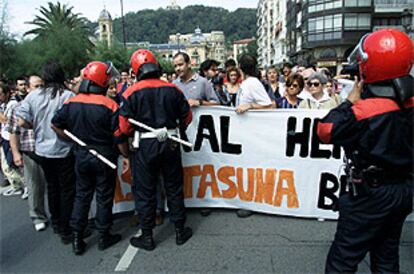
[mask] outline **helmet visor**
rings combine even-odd
[[[359,63],[363,63],[367,61],[369,56],[368,55],[364,50],[363,48],[363,44],[365,40],[370,33],[366,34],[360,39],[360,40],[357,45],[348,57],[348,63],[351,64]]]
[[[118,82],[120,78],[120,74],[118,70],[115,67],[111,61],[104,62],[107,64],[107,69],[106,73],[108,76],[108,82],[114,81]]]

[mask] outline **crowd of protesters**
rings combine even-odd
[[[4,178],[2,196],[20,195],[23,200],[28,198],[29,208],[29,215],[36,231],[43,231],[50,225],[66,245],[72,241],[72,230],[76,222],[73,211],[82,212],[82,216],[86,216],[90,205],[85,204],[85,208],[74,207],[76,173],[79,169],[75,170],[75,157],[73,153],[73,143],[60,137],[56,128],[51,127],[52,119],[54,125],[63,124],[56,112],[62,116],[62,108],[67,100],[78,94],[83,74],[70,80],[66,79],[62,68],[55,62],[46,63],[39,75],[22,76],[13,81],[4,78],[0,79],[0,99],[1,145],[0,153],[1,159],[1,168]],[[333,76],[328,69],[284,63],[280,68],[273,66],[266,69],[260,69],[255,58],[249,55],[244,55],[236,62],[230,58],[223,64],[209,58],[201,64],[197,73],[191,65],[190,58],[185,52],[178,52],[173,60],[175,70],[174,74],[160,73],[159,78],[176,86],[182,91],[191,108],[202,106],[219,106],[232,107],[239,115],[257,109],[332,109],[339,105],[346,96],[346,92],[353,84],[348,75]],[[123,101],[122,96],[137,80],[133,70],[126,68],[121,71],[119,79],[111,79],[107,85],[106,97],[112,99],[117,107]],[[162,224],[164,203],[163,179],[160,175],[157,185],[157,217],[155,221],[157,225]],[[253,212],[246,210],[238,210],[236,214],[240,217],[249,217]],[[201,209],[201,215],[206,216],[211,213],[211,209]],[[47,196],[50,219],[44,209]],[[121,239],[114,236],[106,248]],[[131,224],[138,225],[137,217]],[[135,203],[139,204],[139,200],[135,194]],[[86,231],[81,237],[88,237]]]

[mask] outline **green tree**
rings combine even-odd
[[[15,47],[17,42],[16,41],[11,33],[9,33],[7,26],[8,9],[7,8],[7,1],[2,1],[0,4],[0,77],[10,75],[10,68],[11,68],[10,64],[12,64],[14,60],[16,53]]]
[[[239,59],[242,55],[247,54],[252,56],[256,58],[257,61],[258,55],[258,49],[257,40],[255,40],[248,43],[248,44],[243,50],[237,57],[237,60],[239,60]]]
[[[47,7],[40,7],[40,15],[36,15],[34,20],[26,23],[36,26],[24,34],[26,35],[35,35],[35,37],[29,45],[33,46],[31,53],[35,54],[40,54],[41,58],[34,58],[39,61],[38,67],[47,61],[52,59],[58,61],[65,69],[69,74],[74,75],[78,74],[79,70],[84,66],[88,59],[88,53],[94,47],[89,38],[91,34],[88,22],[85,18],[72,12],[73,8],[59,3],[54,4],[49,2]],[[40,48],[43,49],[40,53],[36,50]]]
[[[255,40],[250,42],[249,42],[246,48],[246,53],[253,56],[257,59],[258,57],[258,49],[257,40]]]
[[[90,34],[87,19],[83,17],[78,13],[72,13],[73,7],[69,7],[65,4],[62,5],[59,1],[55,5],[52,2],[48,2],[48,8],[41,6],[39,10],[42,15],[36,15],[34,20],[25,23],[27,23],[35,26],[36,27],[26,32],[24,36],[32,34],[38,37],[46,37],[52,32],[61,32],[63,27],[63,31],[74,31],[90,42],[89,37]]]
[[[163,73],[172,73],[176,70],[174,70],[174,66],[172,62],[170,61],[164,60],[162,57],[158,56],[157,55],[157,59],[161,68]]]
[[[13,39],[12,35],[7,32],[0,31],[0,77],[5,76],[9,76],[11,72],[12,66],[16,53],[16,48],[15,48],[17,43],[15,39]]]
[[[129,67],[130,56],[132,55],[133,50],[129,49],[124,49],[123,45],[117,42],[115,42],[109,49],[106,43],[98,43],[95,47],[91,52],[89,57],[90,61],[111,61],[118,70],[120,70],[126,67]]]

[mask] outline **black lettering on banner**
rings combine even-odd
[[[340,145],[336,145],[336,144],[333,146],[332,157],[336,159],[340,159],[341,157],[341,147]]]
[[[198,129],[196,137],[196,140],[194,148],[195,151],[199,151],[201,147],[204,138],[205,139],[209,140],[210,145],[213,152],[219,152],[219,146],[214,124],[213,116],[209,115],[201,115],[199,119]],[[204,128],[205,130],[206,128],[209,133],[210,134],[204,134]]]
[[[300,144],[300,154],[299,152],[300,157],[308,157],[310,131],[311,119],[306,117],[303,121],[303,132],[296,132],[297,117],[289,117],[288,121],[287,136],[286,156],[290,157],[294,156],[296,144]]]
[[[338,180],[336,176],[330,173],[322,173],[320,179],[319,193],[318,202],[318,208],[325,209],[329,210],[333,208],[334,204],[338,201],[338,197],[334,194],[338,191],[339,187],[339,183]],[[328,204],[325,203],[325,198],[331,199],[332,203]],[[329,182],[333,184],[332,188],[327,187]]]
[[[313,123],[312,130],[311,146],[311,150],[310,157],[313,158],[324,158],[329,159],[331,156],[331,151],[329,150],[324,150],[320,149],[320,145],[322,144],[317,134],[317,125],[319,120],[320,122],[320,119],[315,119]]]
[[[241,144],[235,144],[229,143],[230,117],[228,116],[220,116],[220,123],[221,143],[221,150],[223,153],[236,154],[241,154],[242,152],[242,148]]]
[[[330,150],[324,150],[320,149],[320,145],[322,144],[317,134],[317,126],[320,119],[316,118],[313,123],[312,132],[311,146],[311,150],[310,157],[313,158],[324,158],[328,159],[332,157],[336,159],[340,159],[341,155],[341,146],[337,145],[333,145],[332,151]]]
[[[318,208],[328,210],[332,210],[337,202],[338,201],[338,197],[336,194],[339,188],[339,196],[342,196],[346,191],[346,176],[341,176],[339,181],[337,177],[333,174],[325,172],[321,174],[320,180],[318,200]],[[333,201],[329,204],[325,203],[325,197]],[[329,182],[332,183],[332,187],[328,187]]]
[[[309,156],[312,158],[319,158],[328,159],[332,157],[336,159],[340,159],[341,155],[341,147],[338,145],[330,145],[333,149],[321,149],[320,146],[322,144],[317,134],[317,123],[320,119],[316,118],[313,122],[311,132],[311,125],[312,121],[311,118],[303,118],[303,131],[301,132],[296,131],[297,119],[296,117],[288,117],[288,124],[287,134],[286,141],[287,139],[286,151],[286,156],[290,157],[294,156],[295,152],[296,145],[299,144],[300,148],[299,157],[305,158]],[[311,143],[310,148],[310,156],[309,153],[309,138]]]

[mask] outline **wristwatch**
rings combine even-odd
[[[203,100],[199,100],[199,105],[202,106],[203,104]]]

